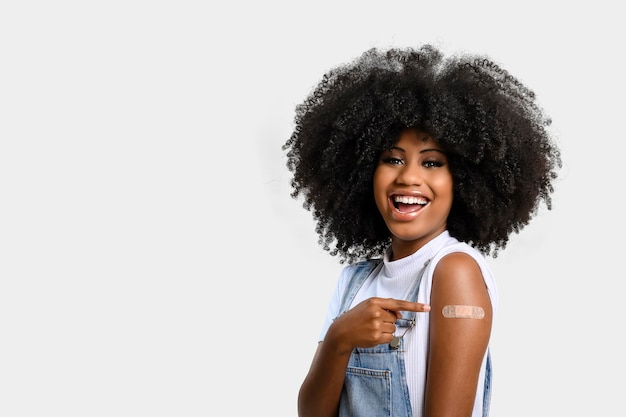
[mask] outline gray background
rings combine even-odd
[[[103,2],[4,2],[0,7],[0,410],[2,416],[181,416],[252,415],[295,416],[297,391],[310,363],[328,299],[342,266],[318,246],[310,214],[291,198],[281,145],[291,133],[294,110],[326,70],[372,47],[435,45],[446,52],[485,53],[532,88],[553,122],[552,130],[561,148],[564,162],[551,211],[544,210],[492,263],[502,297],[493,340],[495,374],[492,416],[615,415],[622,411],[623,342],[622,335],[622,218],[624,74],[622,14],[608,0],[582,5],[558,2],[422,2],[418,1],[214,2],[128,0]]]

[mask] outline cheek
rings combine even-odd
[[[387,198],[386,196],[387,192],[387,188],[389,184],[389,179],[387,174],[384,169],[377,168],[374,173],[373,178],[373,191],[376,204],[380,211],[386,203]]]
[[[453,180],[451,175],[446,175],[438,178],[431,183],[434,190],[441,196],[448,196],[452,197],[454,193],[454,189]]]
[[[376,195],[382,190],[386,187],[384,177],[385,177],[384,172],[384,170],[382,170],[378,166],[374,172],[374,173],[372,181],[373,181],[373,186],[374,194]]]

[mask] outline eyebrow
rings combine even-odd
[[[437,152],[441,153],[445,155],[445,153],[442,149],[432,148],[426,148],[428,149],[424,149],[419,152],[420,154],[428,152]],[[406,150],[400,147],[396,146],[393,146],[389,148],[389,151],[393,150],[397,150],[406,153]]]

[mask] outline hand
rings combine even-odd
[[[426,312],[430,311],[430,306],[423,304],[389,298],[372,297],[363,301],[336,319],[329,329],[325,338],[325,342],[334,343],[339,351],[350,352],[356,347],[372,347],[382,343],[388,343],[392,341],[396,329],[395,322],[402,316],[401,311]]]

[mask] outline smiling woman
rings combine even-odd
[[[400,243],[393,250],[393,259],[399,259],[412,254],[431,240],[445,231],[447,218],[453,201],[453,182],[445,151],[426,133],[411,128],[401,133],[399,140],[389,150],[382,152],[379,162],[375,170],[373,179],[374,197],[378,209],[394,241]]]
[[[369,50],[353,61],[330,70],[302,104],[296,108],[295,131],[283,147],[292,176],[292,197],[303,197],[304,207],[312,212],[322,247],[348,265],[343,269],[329,307],[311,367],[300,389],[298,403],[299,416],[429,416],[433,415],[484,416],[489,414],[492,369],[489,347],[493,318],[499,300],[494,276],[484,257],[505,248],[512,233],[520,231],[536,215],[542,201],[550,210],[553,187],[561,157],[547,130],[550,121],[536,104],[533,92],[485,56],[460,55],[446,58],[434,47],[427,45],[417,49]]]

